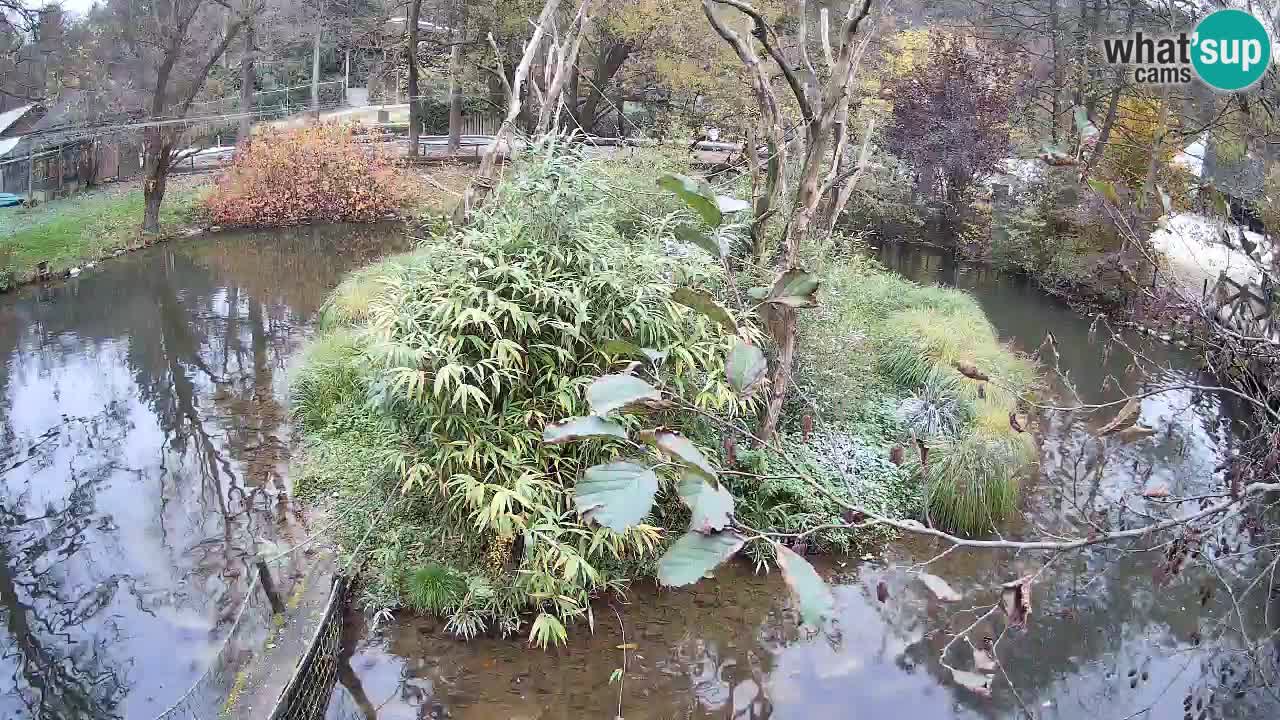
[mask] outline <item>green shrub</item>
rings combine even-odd
[[[329,456],[351,443],[379,455],[393,482],[363,482],[341,467],[304,474],[345,498],[375,496],[360,509],[367,518],[381,504],[391,509],[371,539],[369,601],[388,606],[444,607],[436,586],[442,571],[420,572],[432,562],[486,589],[467,593],[451,607],[450,626],[464,636],[489,626],[505,634],[523,630],[525,614],[536,613],[530,640],[544,645],[560,638],[566,624],[585,615],[589,596],[647,572],[664,538],[658,524],[640,524],[624,534],[580,522],[572,501],[574,479],[582,469],[615,456],[621,442],[599,440],[554,447],[542,443],[542,427],[555,419],[588,413],[582,390],[594,379],[631,361],[605,347],[613,339],[668,352],[661,371],[666,382],[704,408],[740,412],[736,396],[722,378],[728,340],[707,318],[669,300],[676,274],[715,286],[720,270],[704,257],[672,258],[662,253],[663,229],[642,224],[631,235],[620,232],[609,184],[597,168],[551,141],[529,150],[475,221],[458,234],[359,272],[343,283],[324,309],[325,334],[315,341],[293,383],[295,412],[321,451],[318,462],[343,462]],[[364,427],[336,432],[344,411],[359,406],[370,418]],[[361,520],[347,529],[356,532],[370,523]]]

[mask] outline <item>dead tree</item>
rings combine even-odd
[[[494,76],[501,78],[508,100],[507,114],[481,158],[479,169],[469,184],[459,205],[455,209],[453,219],[457,225],[465,224],[494,189],[497,164],[504,142],[510,147],[516,123],[522,112],[522,92],[534,60],[541,49],[543,38],[551,28],[553,18],[558,6],[558,0],[546,1],[511,79],[507,82],[504,70],[500,66]],[[570,49],[556,57],[553,77],[560,79],[561,89],[570,69],[575,64],[579,42],[573,41]],[[579,36],[586,23],[591,0],[580,0],[575,19],[575,33]],[[548,93],[542,96],[538,116],[542,116],[548,105],[555,106]],[[489,40],[500,65],[501,54],[491,33]]]
[[[797,270],[801,245],[810,237],[819,206],[841,177],[840,166],[847,142],[849,91],[856,76],[863,43],[855,41],[861,23],[870,14],[871,0],[849,6],[834,44],[826,84],[821,84],[805,43],[798,46],[808,78],[804,81],[784,56],[776,33],[760,12],[744,0],[703,0],[704,13],[715,30],[735,51],[750,72],[770,148],[765,191],[756,198],[757,224],[752,230],[754,242],[762,246],[764,229],[759,218],[773,214],[786,161],[782,114],[767,71],[751,43],[716,15],[716,6],[732,8],[750,19],[753,26],[751,33],[781,73],[799,108],[804,141],[795,201],[790,210],[782,246],[777,254],[781,273]],[[790,383],[796,343],[796,310],[786,305],[769,305],[766,320],[778,351],[771,372],[768,402],[759,435],[767,442],[775,432]],[[800,4],[800,37],[807,37],[807,22],[803,0]],[[831,42],[824,37],[824,46]]]

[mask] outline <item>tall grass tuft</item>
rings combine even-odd
[[[1001,343],[974,297],[958,290],[920,286],[885,270],[868,260],[854,259],[827,269],[824,279],[824,307],[803,319],[799,385],[814,395],[831,422],[856,426],[864,436],[877,434],[861,426],[869,408],[896,404],[895,426],[881,428],[882,435],[906,448],[907,468],[924,486],[923,513],[936,525],[962,533],[985,533],[1017,508],[1020,474],[1036,459],[1032,437],[1014,431],[1008,420],[1024,396],[1035,391],[1037,380],[1035,363]],[[922,466],[915,441],[925,442],[929,448],[928,463]],[[989,381],[975,380],[960,370],[968,366],[990,377]]]

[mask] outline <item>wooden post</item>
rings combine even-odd
[[[34,200],[33,189],[34,184],[33,180],[34,176],[34,141],[30,141],[28,160],[27,199],[29,205],[34,206],[35,202]]]
[[[285,605],[276,589],[266,562],[259,560],[256,564],[260,583],[271,604],[273,613],[278,614],[284,613],[286,609]]]

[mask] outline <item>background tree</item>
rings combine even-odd
[[[1008,109],[1014,94],[1013,79],[1020,69],[1005,56],[979,47],[970,49],[963,37],[933,33],[927,59],[904,74],[890,79],[885,88],[892,101],[892,122],[883,133],[887,149],[897,157],[911,158],[916,172],[918,191],[942,201],[944,218],[954,218],[974,182],[997,171],[1002,161],[1010,155]]]

